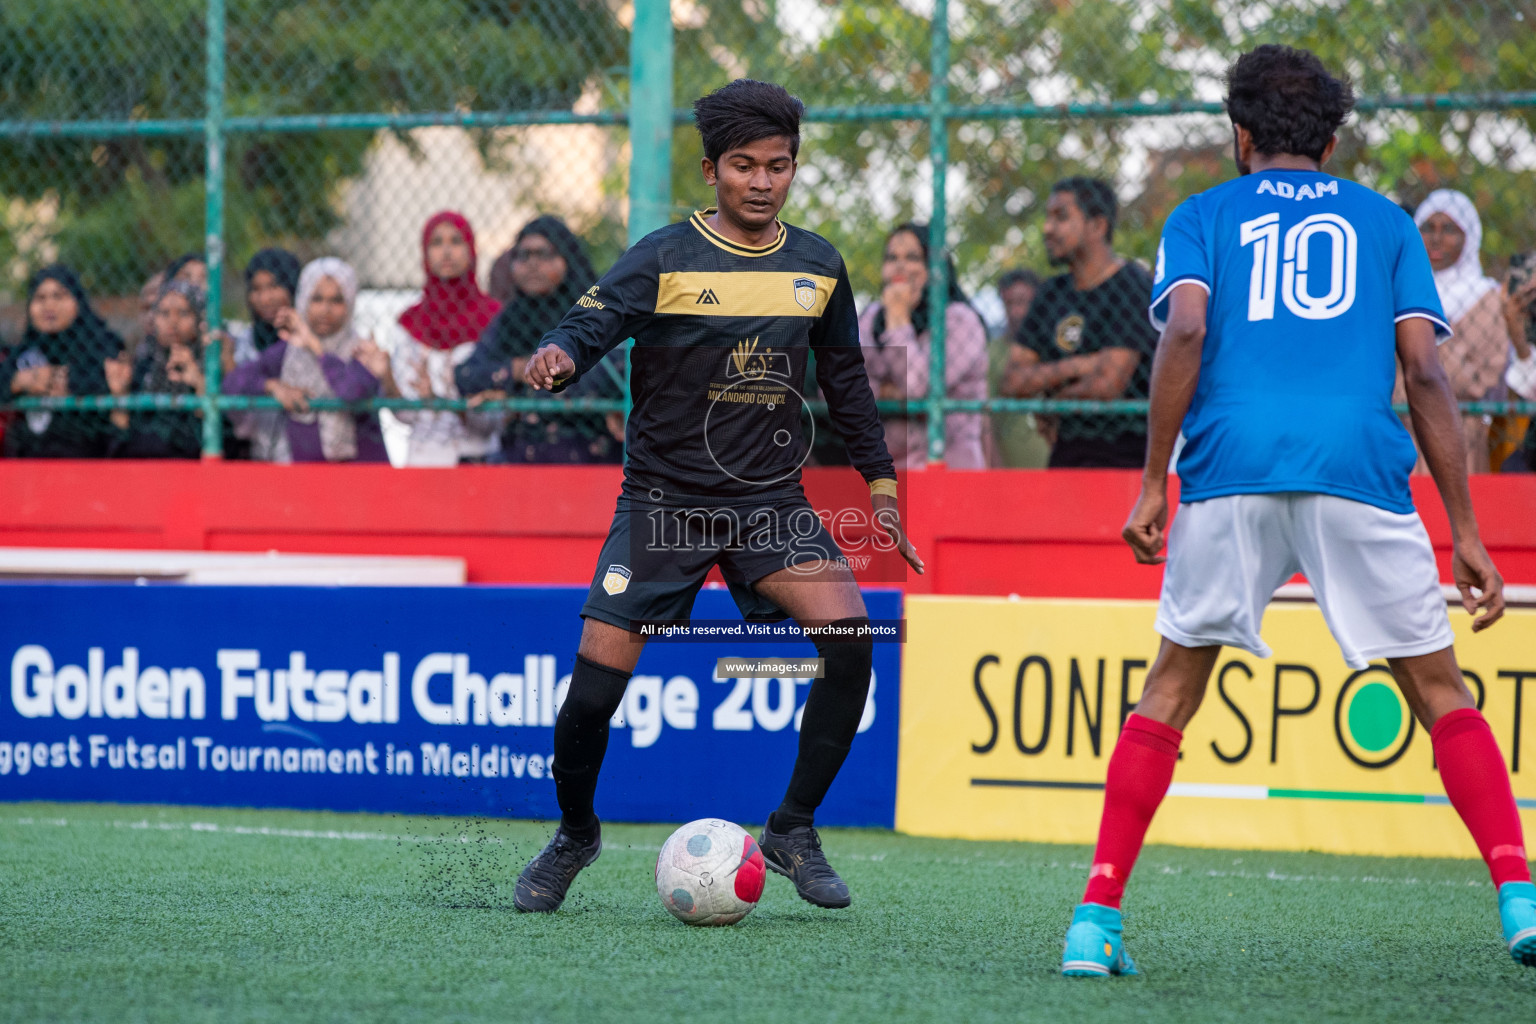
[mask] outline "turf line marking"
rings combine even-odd
[[[110,826],[114,828],[126,828],[131,830],[184,831],[255,836],[274,836],[278,837],[358,841],[406,841],[410,842],[439,841],[420,837],[353,831],[296,829],[266,826],[222,825],[204,822],[152,822],[142,819],[137,821],[127,822],[114,820]]]

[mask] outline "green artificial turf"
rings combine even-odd
[[[0,804],[0,1020],[357,1020],[579,1022],[1022,1021],[1536,1021],[1536,970],[1514,966],[1500,944],[1493,892],[1481,863],[1149,848],[1138,868],[1128,903],[1128,945],[1145,976],[1105,981],[1057,977],[1061,938],[1082,883],[1088,851],[1080,847],[916,839],[877,831],[827,830],[824,847],[855,893],[852,909],[825,912],[796,899],[787,881],[771,874],[763,901],[743,923],[728,929],[690,929],[666,915],[653,889],[652,864],[669,827],[609,825],[602,859],[579,878],[564,910],[553,916],[518,915],[509,906],[514,875],[547,838],[547,827],[523,822],[275,811],[82,805]]]

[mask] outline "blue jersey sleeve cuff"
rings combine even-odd
[[[1176,287],[1185,283],[1198,285],[1209,295],[1212,290],[1209,283],[1197,275],[1187,274],[1173,279],[1154,297],[1148,309],[1149,321],[1158,332],[1166,328],[1168,298]]]
[[[1437,311],[1421,308],[1410,308],[1397,313],[1394,319],[1394,324],[1412,318],[1422,318],[1428,321],[1434,326],[1437,344],[1442,344],[1453,336],[1453,331],[1442,315]]]

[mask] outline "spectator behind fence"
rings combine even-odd
[[[998,279],[997,290],[1004,307],[1005,321],[1003,330],[988,343],[988,384],[990,393],[1002,395],[1013,343],[1040,288],[1041,280],[1033,270],[1019,268],[1006,271]],[[1051,445],[1042,435],[1035,415],[1022,413],[994,413],[990,415],[991,431],[988,465],[995,467],[1020,468],[1042,468],[1048,463]]]
[[[879,400],[927,399],[930,385],[929,226],[910,222],[899,225],[888,237],[883,257],[881,298],[867,307],[859,319],[860,337],[872,389]],[[947,397],[963,399],[986,399],[987,352],[985,326],[961,289],[952,259],[948,261],[948,299],[945,315],[945,380]],[[982,443],[983,413],[951,413],[945,418],[945,463],[952,468],[985,468]],[[882,414],[887,446],[898,467],[917,468],[927,462],[927,418],[920,415]]]
[[[408,398],[460,398],[453,371],[473,354],[474,346],[501,307],[481,292],[476,281],[476,255],[474,235],[469,223],[458,213],[444,211],[433,215],[423,227],[422,244],[426,283],[421,300],[399,316],[400,332],[393,346],[393,374],[402,395]],[[481,461],[495,449],[495,435],[504,416],[429,410],[401,411],[396,415],[411,427],[404,464],[411,466],[451,466],[463,461]]]
[[[106,365],[123,353],[124,341],[96,314],[76,274],[64,265],[53,265],[37,271],[29,281],[26,329],[21,339],[0,359],[0,393],[15,397],[33,396],[108,395]],[[107,418],[105,413],[32,410],[16,418],[5,434],[4,452],[8,457],[93,458],[106,454]]]
[[[237,365],[252,362],[281,341],[276,319],[283,309],[294,307],[302,265],[297,256],[282,248],[264,248],[253,255],[243,274],[250,322],[231,322],[227,327],[233,363]],[[259,461],[286,463],[291,461],[288,439],[288,417],[278,410],[261,409],[233,411],[228,414],[234,434],[250,444],[250,457]]]
[[[1070,269],[1044,282],[1017,336],[1005,385],[1012,396],[1102,400],[1147,398],[1150,367],[1157,339],[1147,317],[1151,294],[1152,277],[1138,265],[1116,254],[1111,245],[1119,205],[1109,184],[1099,179],[1072,177],[1055,183],[1048,200],[1043,235],[1049,262]],[[1141,468],[1145,458],[1146,414],[1075,414],[1060,416],[1048,466]]]
[[[206,294],[208,283],[208,270],[206,260],[203,254],[195,252],[189,252],[169,263],[164,273],[164,281],[181,280],[194,284]]]
[[[270,395],[282,403],[288,448],[293,462],[388,462],[376,412],[311,411],[308,400],[327,397],[356,402],[394,391],[388,357],[369,339],[358,336],[352,322],[358,287],[355,269],[338,258],[322,258],[306,265],[298,279],[295,305],[282,308],[275,316],[278,341],[263,350],[256,359],[239,364],[227,377],[225,389],[229,394]]]
[[[125,359],[110,360],[106,366],[107,383],[111,394],[201,395],[204,391],[203,344],[205,293],[190,281],[169,277],[156,302],[151,336],[140,345],[136,359],[131,364]],[[197,458],[201,451],[201,417],[194,410],[153,410],[129,412],[120,410],[112,412],[108,455],[127,458]]]
[[[510,293],[505,305],[480,340],[473,354],[454,371],[458,390],[474,403],[508,397],[536,395],[522,380],[524,366],[545,333],[554,327],[598,279],[583,245],[559,217],[538,216],[520,231],[509,253]],[[514,463],[610,463],[620,461],[623,423],[620,413],[544,416],[534,413],[511,414],[495,461]],[[558,398],[622,398],[623,352],[617,349],[603,364],[560,394]]]
[[[1480,255],[1482,225],[1472,200],[1458,190],[1442,189],[1430,193],[1413,214],[1432,266],[1438,294],[1453,333],[1437,350],[1457,401],[1499,400],[1504,397],[1503,375],[1509,360],[1511,328],[1506,322],[1503,293],[1497,281],[1483,274]],[[1471,414],[1461,417],[1470,473],[1490,471],[1489,425],[1492,417],[1482,414]],[[1393,401],[1407,401],[1399,366]],[[1429,472],[1421,454],[1414,471],[1420,474]],[[1405,415],[1404,420],[1412,435],[1412,424]]]
[[[1533,306],[1536,302],[1536,272],[1520,281],[1513,274],[1502,290],[1506,321],[1513,345],[1513,356],[1505,374],[1505,381],[1515,397],[1536,403],[1536,346],[1532,345],[1533,323]],[[1531,417],[1521,446],[1505,459],[1500,469],[1505,472],[1536,472],[1536,417]]]
[[[139,293],[138,335],[131,340],[134,351],[143,342],[152,336],[155,306],[162,288],[166,279],[164,271],[158,271],[146,280]]]

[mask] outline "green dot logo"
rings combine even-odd
[[[1372,769],[1384,768],[1400,759],[1412,741],[1415,722],[1385,666],[1374,665],[1350,675],[1341,689],[1336,705],[1334,719],[1336,735],[1343,751],[1355,764]]]

